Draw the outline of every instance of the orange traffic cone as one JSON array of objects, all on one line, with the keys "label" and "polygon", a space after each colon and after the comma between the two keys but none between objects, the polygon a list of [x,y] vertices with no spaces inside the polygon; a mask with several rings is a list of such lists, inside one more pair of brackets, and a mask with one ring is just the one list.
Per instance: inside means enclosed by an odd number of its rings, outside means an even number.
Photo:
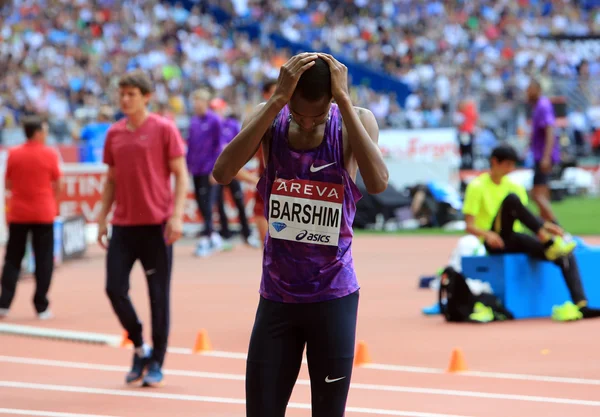
[{"label": "orange traffic cone", "polygon": [[359,366],[371,363],[371,360],[367,345],[364,341],[359,341],[357,345],[357,347],[355,355],[354,364],[355,366]]},{"label": "orange traffic cone", "polygon": [[133,342],[129,339],[127,331],[124,331],[122,337],[120,345],[120,347],[124,348],[133,347]]},{"label": "orange traffic cone", "polygon": [[458,348],[454,348],[452,352],[447,372],[452,373],[467,371],[467,367],[462,350]]},{"label": "orange traffic cone", "polygon": [[205,351],[209,351],[212,350],[212,347],[207,333],[205,329],[201,329],[198,333],[196,338],[195,343],[193,350],[193,353],[197,353]]}]

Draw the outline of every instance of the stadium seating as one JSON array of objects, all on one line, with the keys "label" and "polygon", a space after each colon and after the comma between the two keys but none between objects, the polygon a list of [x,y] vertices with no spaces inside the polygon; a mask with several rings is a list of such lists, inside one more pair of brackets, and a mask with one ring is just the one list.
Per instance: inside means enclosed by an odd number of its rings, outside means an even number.
[{"label": "stadium seating", "polygon": [[[552,313],[552,307],[571,300],[569,293],[560,269],[552,263],[547,261],[534,260],[523,254],[509,254],[507,255],[493,255],[462,258],[463,273],[468,277],[489,282],[494,292],[504,304],[514,315],[516,319],[524,319],[550,317]],[[600,265],[600,248],[586,248],[575,250],[574,255],[577,260],[583,284],[590,306],[595,307],[600,306],[600,280],[598,274],[598,265]]]}]

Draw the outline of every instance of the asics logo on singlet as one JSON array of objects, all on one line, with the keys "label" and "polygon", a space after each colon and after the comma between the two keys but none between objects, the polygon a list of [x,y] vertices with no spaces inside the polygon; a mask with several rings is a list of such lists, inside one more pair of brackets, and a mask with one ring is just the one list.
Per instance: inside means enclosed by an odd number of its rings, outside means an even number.
[{"label": "asics logo on singlet", "polygon": [[285,223],[281,222],[273,222],[272,224],[274,228],[277,232],[280,232],[286,228],[287,226]]},{"label": "asics logo on singlet", "polygon": [[315,173],[320,171],[323,170],[323,169],[335,164],[335,162],[333,162],[328,164],[316,167],[315,167],[313,162],[310,167],[310,172]]},{"label": "asics logo on singlet", "polygon": [[302,230],[301,232],[296,235],[296,241],[303,241],[316,242],[329,243],[330,241],[330,236],[325,234],[322,234],[310,233],[306,230]]}]

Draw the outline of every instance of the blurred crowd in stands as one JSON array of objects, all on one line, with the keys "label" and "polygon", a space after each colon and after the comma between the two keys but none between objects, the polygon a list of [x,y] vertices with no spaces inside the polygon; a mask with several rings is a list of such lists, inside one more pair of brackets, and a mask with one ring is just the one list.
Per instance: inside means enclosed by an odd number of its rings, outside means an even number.
[{"label": "blurred crowd in stands", "polygon": [[[351,59],[386,73],[408,84],[413,92],[400,104],[394,95],[378,93],[365,86],[354,85],[351,90],[356,104],[372,109],[382,127],[405,128],[456,126],[473,134],[488,148],[498,140],[524,131],[524,90],[532,76],[540,78],[547,94],[567,97],[570,138],[591,137],[600,129],[600,83],[595,79],[600,71],[600,9],[582,0],[465,0],[433,1],[409,0],[233,0],[187,1],[195,6],[187,10],[181,3],[150,0],[15,0],[3,2],[0,29],[0,129],[16,125],[21,115],[36,111],[50,116],[52,133],[60,141],[78,140],[80,128],[96,118],[103,105],[113,105],[116,79],[123,71],[139,66],[149,71],[156,83],[155,109],[174,118],[183,127],[190,113],[190,91],[207,84],[241,116],[260,101],[261,85],[278,74],[279,66],[286,61],[291,52],[277,49],[262,36],[254,40],[232,29],[232,25],[258,20],[264,33],[279,33],[288,39],[312,44],[314,50],[328,49],[342,59]],[[235,16],[229,24],[218,24],[208,6],[217,6]],[[592,153],[592,138],[581,144],[581,153]]]}]

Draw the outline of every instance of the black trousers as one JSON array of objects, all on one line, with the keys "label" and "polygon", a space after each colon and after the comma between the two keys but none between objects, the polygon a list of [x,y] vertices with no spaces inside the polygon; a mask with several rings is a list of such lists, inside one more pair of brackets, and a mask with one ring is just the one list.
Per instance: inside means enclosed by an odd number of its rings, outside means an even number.
[{"label": "black trousers", "polygon": [[209,237],[213,232],[213,205],[216,200],[219,189],[210,183],[210,175],[206,174],[207,175],[197,175],[193,176],[193,181],[196,201],[200,212],[204,221],[204,229],[201,235]]},{"label": "black trousers", "polygon": [[172,246],[166,244],[163,225],[146,225],[142,226],[113,226],[112,233],[109,243],[106,261],[106,292],[114,310],[121,324],[128,334],[135,347],[143,346],[142,324],[138,317],[128,294],[130,287],[130,274],[135,262],[139,260],[145,272],[150,300],[153,347],[153,358],[162,365],[166,354],[170,322],[170,289],[172,266]]},{"label": "black trousers", "polygon": [[226,186],[230,190],[234,202],[238,211],[238,214],[242,230],[241,229],[242,236],[247,240],[250,236],[250,230],[248,220],[245,209],[244,196],[240,181],[233,179],[230,184],[223,186],[219,186],[218,197],[219,214],[221,226],[221,235],[226,239],[231,237],[227,216],[225,212],[224,194]]},{"label": "black trousers", "polygon": [[311,384],[312,410],[312,417],[340,417],[344,416],[353,368],[355,341],[359,295],[358,291],[345,297],[326,302],[303,304],[295,304],[275,302],[260,298],[250,342],[246,373],[246,417],[284,417],[287,405],[299,373],[305,344],[307,348],[307,358]]},{"label": "black trousers", "polygon": [[[500,235],[506,246],[502,249],[492,248],[485,244],[486,249],[490,254],[511,253],[523,253],[538,259],[546,259],[545,252],[547,247],[534,236],[512,231],[515,221],[519,221],[534,233],[538,233],[544,224],[529,209],[524,206],[518,196],[510,193],[505,199],[494,221],[491,229]],[[575,257],[571,255],[553,261],[561,270],[573,301],[576,304],[582,301],[587,301],[582,284],[581,278]]]},{"label": "black trousers", "polygon": [[51,283],[54,267],[54,224],[36,224],[10,223],[9,228],[9,235],[5,253],[5,259],[1,281],[0,308],[8,309],[13,301],[21,269],[21,265],[25,254],[28,234],[32,233],[32,244],[35,257],[35,271],[36,289],[33,300],[35,308],[38,313],[44,312],[50,304],[47,296]]}]

